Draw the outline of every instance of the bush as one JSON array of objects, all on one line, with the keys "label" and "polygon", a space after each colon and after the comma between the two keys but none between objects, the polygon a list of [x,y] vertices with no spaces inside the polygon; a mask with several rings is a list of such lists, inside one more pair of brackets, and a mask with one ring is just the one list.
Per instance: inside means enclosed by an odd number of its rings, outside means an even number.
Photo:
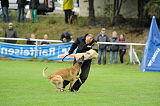
[{"label": "bush", "polygon": [[160,0],[154,0],[150,1],[146,4],[145,9],[147,12],[148,10],[147,14],[148,12],[148,16],[152,17],[155,16],[156,18],[160,18]]}]

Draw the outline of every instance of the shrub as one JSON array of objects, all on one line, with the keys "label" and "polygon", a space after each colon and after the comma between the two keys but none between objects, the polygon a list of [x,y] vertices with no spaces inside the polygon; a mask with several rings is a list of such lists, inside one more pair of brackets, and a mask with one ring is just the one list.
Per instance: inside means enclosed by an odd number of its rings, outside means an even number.
[{"label": "shrub", "polygon": [[156,18],[160,18],[160,0],[154,0],[150,1],[146,4],[144,8],[147,12],[150,17],[155,16]]}]

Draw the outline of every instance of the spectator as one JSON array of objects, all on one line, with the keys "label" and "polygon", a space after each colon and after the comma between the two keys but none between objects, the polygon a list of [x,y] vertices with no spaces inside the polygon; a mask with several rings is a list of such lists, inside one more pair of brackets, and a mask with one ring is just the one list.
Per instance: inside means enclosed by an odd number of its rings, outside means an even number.
[{"label": "spectator", "polygon": [[[107,53],[106,46],[108,45],[104,44],[99,44],[98,54],[99,52],[98,60],[98,64],[101,64],[101,58],[103,55],[103,64],[106,64],[106,51]],[[97,42],[109,42],[109,39],[107,35],[106,34],[106,29],[104,28],[102,28],[100,33],[99,36],[98,34],[96,38]]]},{"label": "spectator", "polygon": [[[46,41],[43,41],[39,44],[43,45],[47,45],[50,44],[50,43]],[[46,33],[44,36],[44,40],[48,40],[48,35]]]},{"label": "spectator", "polygon": [[37,11],[37,9],[39,5],[39,0],[31,0],[30,3],[30,10],[32,14],[32,21],[33,23],[38,22]]},{"label": "spectator", "polygon": [[2,11],[3,17],[3,21],[5,22],[9,22],[9,15],[8,11],[9,5],[9,0],[0,0],[1,2]]},{"label": "spectator", "polygon": [[[72,54],[76,48],[77,48],[76,54],[77,53],[82,53],[87,51],[91,49],[93,49],[97,51],[96,43],[94,39],[94,36],[91,34],[87,34],[84,36],[78,37],[77,39],[72,45],[68,53],[68,54]],[[92,60],[93,59],[88,59],[90,60],[85,60],[82,65],[81,68],[80,78],[82,82],[82,83],[78,80],[75,82],[71,89],[71,92],[77,92],[81,86],[86,80],[89,74],[91,64]],[[65,80],[64,80],[63,84],[63,88],[69,84],[69,81]]]},{"label": "spectator", "polygon": [[[8,25],[8,29],[5,30],[5,38],[17,38],[17,33],[13,26],[13,23],[9,23]],[[14,40],[5,40],[6,43],[12,43],[14,44],[18,41]]]},{"label": "spectator", "polygon": [[66,31],[67,32],[63,32],[61,35],[60,40],[64,42],[70,42],[72,38],[70,37],[72,37],[70,33]]},{"label": "spectator", "polygon": [[22,18],[22,22],[24,22],[25,18],[24,16],[24,12],[25,6],[27,2],[26,0],[17,0],[18,8],[18,22],[21,22],[21,18]]},{"label": "spectator", "polygon": [[[110,46],[110,64],[115,63],[113,64],[117,64],[118,63],[117,59],[117,55],[119,46],[114,44],[113,44],[111,45]],[[118,39],[117,32],[115,31],[112,32],[112,37],[110,38],[110,42],[118,42]]]},{"label": "spectator", "polygon": [[36,35],[35,34],[31,34],[31,36],[27,41],[27,45],[36,45],[36,41],[31,41],[31,39],[36,39]]},{"label": "spectator", "polygon": [[74,8],[73,4],[73,0],[63,0],[63,9],[65,13],[65,23],[68,24],[70,17],[72,13],[72,9]]},{"label": "spectator", "polygon": [[[123,63],[124,62],[123,58],[126,52],[127,47],[125,46],[127,45],[119,45],[119,52],[120,62]],[[126,43],[126,38],[125,40],[124,34],[121,34],[119,38],[119,41],[117,42],[122,43]]]}]

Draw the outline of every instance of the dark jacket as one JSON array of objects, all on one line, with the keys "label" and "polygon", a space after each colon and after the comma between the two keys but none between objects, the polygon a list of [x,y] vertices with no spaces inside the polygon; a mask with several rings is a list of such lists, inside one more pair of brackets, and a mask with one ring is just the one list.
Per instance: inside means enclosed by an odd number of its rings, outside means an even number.
[{"label": "dark jacket", "polygon": [[27,45],[36,45],[36,41],[31,41],[30,38],[27,40]]},{"label": "dark jacket", "polygon": [[[99,34],[99,36],[98,34],[96,38],[97,42],[109,42],[109,39],[107,35],[102,36],[102,34]],[[99,44],[99,49],[106,49],[106,46],[108,45],[104,44]]]},{"label": "dark jacket", "polygon": [[[114,44],[112,45],[110,45],[110,51],[114,52],[118,52],[119,48],[119,46]],[[110,42],[118,42],[118,37],[111,37],[110,40]]]},{"label": "dark jacket", "polygon": [[0,0],[1,2],[1,6],[4,7],[9,7],[9,0]]},{"label": "dark jacket", "polygon": [[51,43],[44,41],[43,41],[39,44],[43,45],[47,45]]},{"label": "dark jacket", "polygon": [[39,5],[39,0],[31,0],[30,3],[30,9],[37,9]]},{"label": "dark jacket", "polygon": [[[6,29],[5,32],[5,38],[17,38],[17,34],[15,29]],[[18,41],[14,40],[5,40],[6,43],[16,43]]]},{"label": "dark jacket", "polygon": [[18,8],[24,8],[27,3],[27,1],[25,0],[17,0]]},{"label": "dark jacket", "polygon": [[66,38],[67,42],[71,41],[71,34],[68,32],[63,32],[61,35],[60,40],[63,41],[63,38]]},{"label": "dark jacket", "polygon": [[[119,45],[119,50],[126,50],[127,48],[127,46],[125,45]],[[120,40],[119,38],[118,42],[121,43],[126,43],[126,41],[124,37],[123,40]]]},{"label": "dark jacket", "polygon": [[85,41],[85,39],[87,35],[79,37],[77,39],[72,45],[69,51],[69,54],[72,54],[77,47],[77,49],[76,53],[82,53],[87,51],[91,49],[93,49],[97,51],[96,45],[97,47],[96,43],[97,44],[95,40],[93,40],[90,44],[86,44]]}]

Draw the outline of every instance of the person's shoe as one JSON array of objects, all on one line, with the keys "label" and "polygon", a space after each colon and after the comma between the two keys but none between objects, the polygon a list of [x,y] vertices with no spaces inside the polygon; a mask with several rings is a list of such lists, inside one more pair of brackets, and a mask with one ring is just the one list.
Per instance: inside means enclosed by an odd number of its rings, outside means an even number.
[{"label": "person's shoe", "polygon": [[60,92],[64,92],[64,89],[60,89]]}]

